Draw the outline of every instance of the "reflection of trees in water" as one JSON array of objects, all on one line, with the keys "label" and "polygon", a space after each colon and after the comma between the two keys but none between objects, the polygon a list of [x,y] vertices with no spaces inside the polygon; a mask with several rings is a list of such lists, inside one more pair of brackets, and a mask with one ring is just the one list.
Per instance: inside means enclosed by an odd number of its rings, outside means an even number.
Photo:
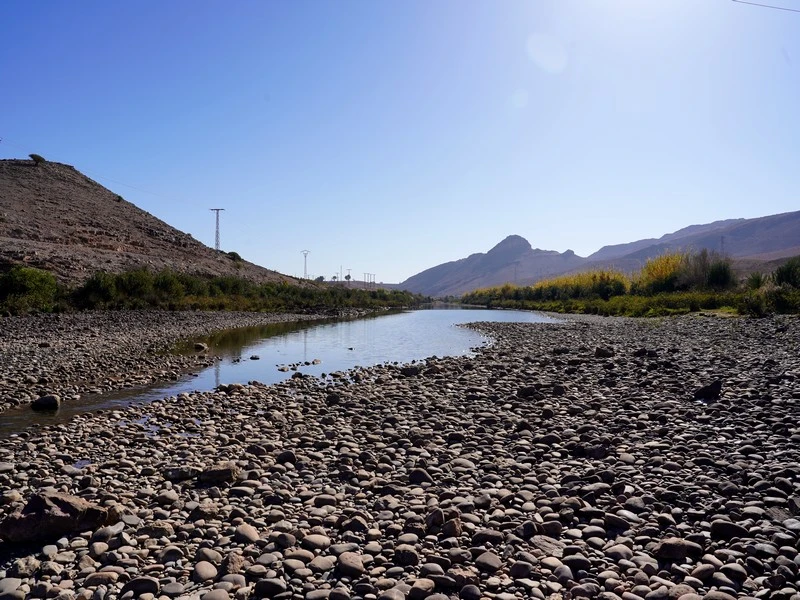
[{"label": "reflection of trees in water", "polygon": [[283,335],[304,329],[319,324],[319,321],[311,322],[276,323],[264,326],[230,330],[214,333],[206,339],[210,347],[218,353],[229,351],[239,352],[242,348],[269,337]]},{"label": "reflection of trees in water", "polygon": [[307,333],[309,329],[320,326],[352,321],[362,321],[374,319],[383,316],[402,313],[404,310],[388,310],[349,319],[332,318],[309,321],[275,323],[259,326],[233,329],[217,332],[203,338],[190,340],[177,346],[176,353],[194,353],[194,343],[199,340],[208,344],[213,354],[230,356],[234,359],[242,359],[242,351],[248,347],[262,341],[266,338],[284,335],[299,331],[304,330],[304,350],[307,355]]}]

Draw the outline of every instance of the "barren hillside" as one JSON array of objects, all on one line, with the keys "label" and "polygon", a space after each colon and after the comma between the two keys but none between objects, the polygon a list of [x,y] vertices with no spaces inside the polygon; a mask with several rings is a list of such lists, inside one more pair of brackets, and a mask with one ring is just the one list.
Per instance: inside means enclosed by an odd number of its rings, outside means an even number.
[{"label": "barren hillside", "polygon": [[156,271],[163,269],[202,275],[234,275],[257,281],[282,281],[302,283],[292,278],[245,261],[235,261],[165,223],[87,177],[71,166],[52,162],[37,164],[30,160],[0,160],[0,267],[21,263],[52,271],[63,283],[79,283],[98,270],[117,272],[139,267],[146,267]]}]

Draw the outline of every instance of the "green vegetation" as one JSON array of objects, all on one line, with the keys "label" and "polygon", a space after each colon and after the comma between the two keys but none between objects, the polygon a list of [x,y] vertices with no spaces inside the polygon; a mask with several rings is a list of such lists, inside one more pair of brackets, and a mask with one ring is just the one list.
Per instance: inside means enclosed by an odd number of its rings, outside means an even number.
[{"label": "green vegetation", "polygon": [[58,290],[56,279],[51,273],[37,269],[18,265],[10,269],[7,273],[0,275],[0,309],[4,312],[15,314],[21,314],[29,312],[44,312],[52,310],[56,306]]},{"label": "green vegetation", "polygon": [[34,162],[36,166],[38,166],[46,161],[41,155],[35,154],[29,154],[29,156]]},{"label": "green vegetation", "polygon": [[402,307],[418,305],[429,300],[403,291],[367,290],[322,285],[301,287],[282,282],[259,284],[234,276],[203,277],[167,271],[155,273],[143,268],[117,274],[98,272],[76,289],[59,288],[53,275],[45,271],[27,267],[16,266],[0,277],[0,312],[6,314],[93,309],[140,309],[145,308],[179,310],[233,310],[271,312],[290,311],[324,311],[328,309]]},{"label": "green vegetation", "polygon": [[795,288],[800,288],[800,256],[796,256],[788,261],[774,272],[774,280],[776,285],[786,285]]},{"label": "green vegetation", "polygon": [[737,283],[729,259],[704,250],[697,253],[671,253],[649,259],[638,273],[630,277],[614,271],[599,270],[553,278],[522,287],[506,284],[502,286],[478,290],[462,297],[462,303],[500,308],[518,308],[567,313],[640,316],[659,316],[709,310],[735,311],[744,315],[763,316],[771,312],[800,313],[800,257],[793,258],[775,272],[771,278],[759,273],[751,274],[741,286]]},{"label": "green vegetation", "polygon": [[141,269],[119,274],[97,273],[72,293],[73,304],[80,308],[167,308],[173,310],[230,310],[267,311],[324,310],[334,308],[375,308],[419,305],[424,299],[406,292],[397,291],[352,289],[335,286],[312,286],[302,287],[281,283],[268,283],[258,284],[238,277],[224,276],[208,278],[165,271],[156,273]]}]

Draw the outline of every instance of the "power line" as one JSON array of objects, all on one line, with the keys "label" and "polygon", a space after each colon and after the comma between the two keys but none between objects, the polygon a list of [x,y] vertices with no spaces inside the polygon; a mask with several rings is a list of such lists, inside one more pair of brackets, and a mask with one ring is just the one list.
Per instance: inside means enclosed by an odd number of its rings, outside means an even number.
[{"label": "power line", "polygon": [[795,9],[786,7],[770,5],[762,4],[748,1],[744,0],[732,0],[733,2],[745,4],[760,7],[766,8],[786,11],[791,12],[800,13],[800,9]]}]

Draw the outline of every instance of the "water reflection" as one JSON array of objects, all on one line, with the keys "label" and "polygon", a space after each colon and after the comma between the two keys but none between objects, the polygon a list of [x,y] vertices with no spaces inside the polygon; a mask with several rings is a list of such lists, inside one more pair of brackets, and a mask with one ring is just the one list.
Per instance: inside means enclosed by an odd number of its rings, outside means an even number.
[{"label": "water reflection", "polygon": [[84,396],[78,402],[65,404],[55,413],[36,413],[27,406],[7,411],[0,418],[0,438],[32,425],[62,423],[80,413],[102,409],[119,409],[134,403],[143,403],[186,392],[211,390],[221,384],[242,383],[255,380],[265,383],[274,383],[289,378],[296,370],[308,375],[321,376],[359,366],[367,366],[389,362],[407,362],[432,356],[453,356],[469,354],[486,341],[479,333],[456,324],[478,321],[549,322],[554,320],[535,313],[516,311],[450,310],[416,310],[357,319],[274,324],[219,332],[200,340],[191,340],[178,349],[183,352],[194,352],[194,342],[201,341],[209,345],[209,353],[218,359],[214,365],[195,375],[185,377],[176,382],[166,382],[148,387]]}]

